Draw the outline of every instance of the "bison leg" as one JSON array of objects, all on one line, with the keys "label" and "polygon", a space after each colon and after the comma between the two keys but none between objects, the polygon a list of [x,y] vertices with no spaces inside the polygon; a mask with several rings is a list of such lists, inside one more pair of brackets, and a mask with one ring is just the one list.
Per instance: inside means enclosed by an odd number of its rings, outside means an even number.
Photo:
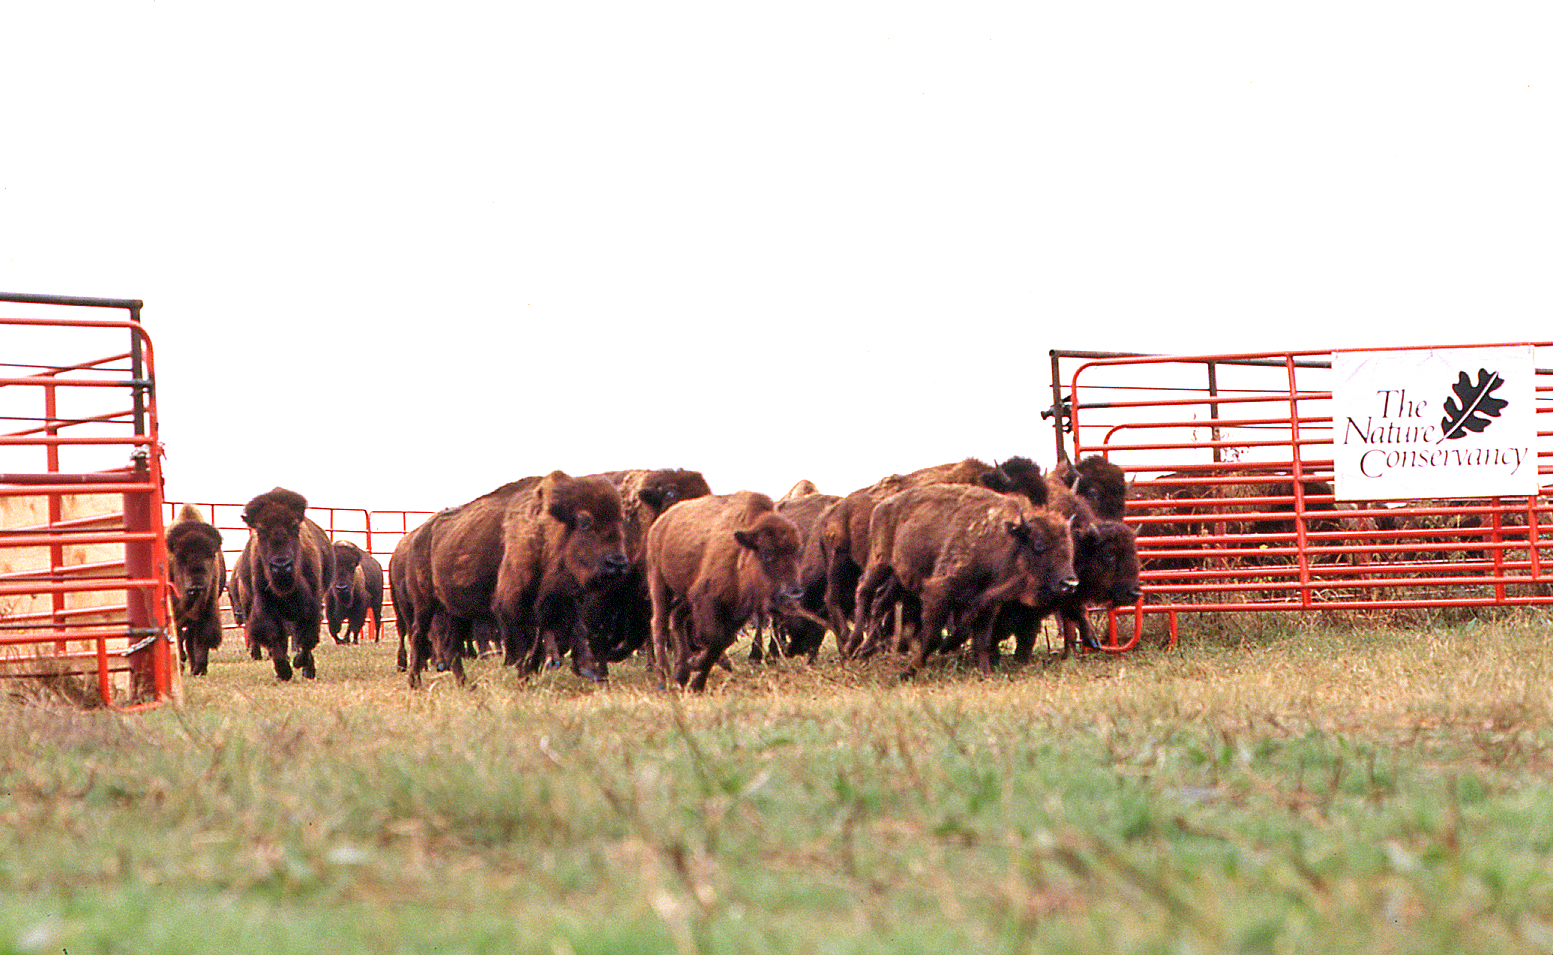
[{"label": "bison leg", "polygon": [[901,680],[909,680],[926,665],[928,655],[939,642],[938,637],[947,621],[949,609],[944,592],[947,588],[944,582],[937,578],[931,578],[923,586],[921,619],[914,643],[914,652],[909,663],[901,675]]},{"label": "bison leg", "polygon": [[318,644],[322,622],[319,615],[315,615],[296,623],[295,636],[298,651],[293,659],[293,665],[308,679],[315,679],[316,673],[313,651]]},{"label": "bison leg", "polygon": [[461,686],[467,681],[463,667],[461,648],[469,629],[469,621],[444,612],[439,612],[433,616],[429,641],[432,650],[434,666],[438,672],[452,671]]},{"label": "bison leg", "polygon": [[267,650],[272,661],[276,677],[283,681],[289,681],[294,673],[287,657],[287,633],[283,625],[266,612],[250,614],[249,627],[250,635],[255,647],[261,647]]},{"label": "bison leg", "polygon": [[854,600],[854,621],[843,650],[843,657],[867,657],[877,650],[878,610],[878,598],[885,585],[894,576],[891,568],[883,563],[871,563],[864,571],[857,585]]},{"label": "bison leg", "polygon": [[326,599],[326,619],[329,632],[332,638],[337,645],[348,642],[348,631],[346,638],[341,638],[340,633],[345,616],[342,602],[332,589]]}]

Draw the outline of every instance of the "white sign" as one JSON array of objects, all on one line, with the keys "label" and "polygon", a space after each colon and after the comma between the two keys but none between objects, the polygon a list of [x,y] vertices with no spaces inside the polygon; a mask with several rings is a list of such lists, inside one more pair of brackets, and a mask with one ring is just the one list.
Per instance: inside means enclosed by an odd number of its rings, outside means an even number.
[{"label": "white sign", "polygon": [[1370,351],[1333,354],[1333,424],[1336,497],[1341,500],[1400,500],[1425,498],[1524,497],[1538,494],[1534,349],[1530,346]]}]

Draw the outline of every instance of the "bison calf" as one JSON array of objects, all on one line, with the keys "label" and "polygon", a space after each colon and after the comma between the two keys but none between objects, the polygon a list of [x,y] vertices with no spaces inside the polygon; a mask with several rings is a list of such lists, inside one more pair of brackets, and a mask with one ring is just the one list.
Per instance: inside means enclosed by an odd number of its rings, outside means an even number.
[{"label": "bison calf", "polygon": [[180,660],[188,663],[191,675],[199,676],[208,673],[208,653],[220,645],[222,637],[218,600],[224,588],[226,575],[221,535],[215,527],[205,521],[197,507],[185,503],[176,521],[166,530],[166,544],[170,558],[172,582],[175,590],[174,612]]},{"label": "bison calf", "polygon": [[674,681],[695,691],[703,691],[711,668],[734,642],[741,627],[758,611],[773,615],[796,609],[801,593],[798,583],[799,532],[790,520],[776,513],[770,497],[746,490],[732,495],[707,496],[685,501],[668,510],[653,525],[647,536],[646,561],[649,593],[653,611],[652,630],[655,663],[666,685],[672,659]]}]

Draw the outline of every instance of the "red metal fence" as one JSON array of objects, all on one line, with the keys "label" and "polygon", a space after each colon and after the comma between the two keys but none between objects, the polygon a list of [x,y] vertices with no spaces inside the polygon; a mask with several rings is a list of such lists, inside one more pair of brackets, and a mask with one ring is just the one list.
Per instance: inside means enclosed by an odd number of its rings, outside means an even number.
[{"label": "red metal fence", "polygon": [[1541,529],[1552,523],[1553,441],[1553,343],[1535,343],[1538,495],[1531,497],[1343,502],[1335,495],[1331,352],[1299,352],[1177,357],[1055,351],[1051,352],[1057,455],[1075,460],[1095,453],[1122,467],[1135,482],[1126,519],[1138,529],[1145,599],[1133,609],[1132,639],[1111,646],[1122,650],[1136,643],[1145,614],[1167,614],[1172,642],[1183,611],[1377,610],[1553,604],[1553,534]]},{"label": "red metal fence", "polygon": [[7,426],[0,438],[0,676],[51,679],[92,678],[102,703],[128,709],[160,704],[173,695],[176,676],[169,633],[168,574],[163,539],[161,453],[157,425],[152,344],[140,323],[140,301],[0,294],[0,418]]}]

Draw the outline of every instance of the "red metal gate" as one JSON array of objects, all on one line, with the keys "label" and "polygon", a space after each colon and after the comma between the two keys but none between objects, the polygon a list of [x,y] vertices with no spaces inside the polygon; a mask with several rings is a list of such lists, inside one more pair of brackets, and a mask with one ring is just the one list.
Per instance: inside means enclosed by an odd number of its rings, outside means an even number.
[{"label": "red metal gate", "polygon": [[163,539],[161,449],[157,427],[152,344],[140,323],[140,301],[0,294],[0,356],[0,417],[9,425],[0,438],[0,677],[92,679],[102,703],[128,709],[161,704],[173,695],[176,676],[169,635],[168,572]]},{"label": "red metal gate", "polygon": [[1167,614],[1172,642],[1181,611],[1367,610],[1553,604],[1553,535],[1540,529],[1550,523],[1553,461],[1553,343],[1535,343],[1539,494],[1530,498],[1453,499],[1339,503],[1333,490],[1332,352],[1293,352],[1180,357],[1051,351],[1057,449],[1059,458],[1098,454],[1123,468],[1135,483],[1126,518],[1138,531],[1145,599],[1134,612],[1133,638],[1111,646],[1122,650],[1135,644],[1145,614]]}]

